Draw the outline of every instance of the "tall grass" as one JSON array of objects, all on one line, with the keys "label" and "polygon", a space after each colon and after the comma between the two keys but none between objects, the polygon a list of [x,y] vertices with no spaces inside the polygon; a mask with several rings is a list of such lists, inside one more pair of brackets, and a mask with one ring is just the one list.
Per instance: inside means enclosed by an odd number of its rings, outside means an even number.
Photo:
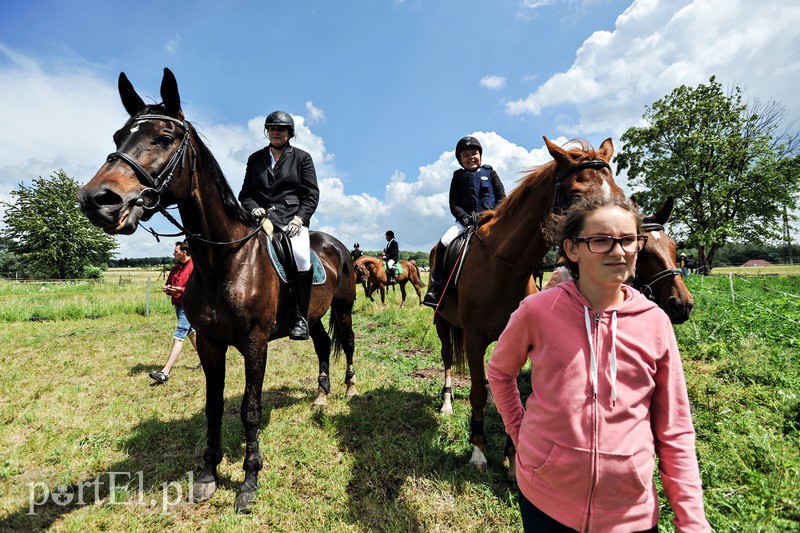
[{"label": "tall grass", "polygon": [[[175,323],[168,301],[154,284],[150,316],[143,316],[145,286],[137,281],[49,288],[0,285],[0,347],[0,530],[52,528],[76,531],[90,529],[158,529],[237,531],[268,528],[288,531],[338,529],[349,531],[406,530],[509,531],[520,529],[514,488],[505,478],[502,423],[494,408],[487,410],[489,472],[481,475],[470,467],[468,379],[456,379],[455,415],[443,419],[438,413],[442,377],[438,338],[430,324],[431,312],[408,299],[406,309],[399,309],[399,291],[388,295],[386,308],[369,302],[360,293],[354,312],[357,349],[355,361],[360,397],[344,400],[344,360],[332,362],[330,406],[320,415],[309,410],[316,388],[317,365],[311,344],[281,340],[270,343],[260,444],[265,461],[256,507],[250,517],[233,514],[233,500],[243,476],[244,441],[239,412],[244,384],[243,358],[231,349],[227,363],[220,490],[210,502],[194,506],[184,502],[162,509],[162,483],[179,482],[187,489],[186,473],[198,466],[205,445],[204,382],[202,372],[189,370],[198,361],[188,344],[167,385],[153,386],[146,374],[164,364]],[[727,276],[687,279],[697,303],[690,322],[675,328],[684,361],[698,439],[698,452],[709,520],[717,531],[800,531],[800,348],[797,344],[800,318],[799,277],[734,280],[734,301]],[[144,473],[143,505],[113,505],[106,489],[99,505],[43,505],[28,515],[29,482],[71,489],[108,471]],[[668,506],[662,503],[661,531],[674,531]],[[48,320],[31,322],[35,306]]]}]

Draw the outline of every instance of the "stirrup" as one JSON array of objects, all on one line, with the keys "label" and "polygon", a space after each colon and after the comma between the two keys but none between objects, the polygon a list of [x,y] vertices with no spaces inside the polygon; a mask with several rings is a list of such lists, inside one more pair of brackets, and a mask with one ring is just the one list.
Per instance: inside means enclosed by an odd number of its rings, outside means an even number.
[{"label": "stirrup", "polygon": [[308,324],[306,319],[302,317],[298,317],[298,319],[293,324],[290,330],[289,337],[292,340],[309,340],[309,331]]}]

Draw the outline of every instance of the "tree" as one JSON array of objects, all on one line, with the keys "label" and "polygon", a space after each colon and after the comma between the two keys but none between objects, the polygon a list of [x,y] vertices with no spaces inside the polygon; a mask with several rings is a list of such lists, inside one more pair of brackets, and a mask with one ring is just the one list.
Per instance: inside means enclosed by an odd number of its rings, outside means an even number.
[{"label": "tree", "polygon": [[5,209],[3,234],[11,252],[19,255],[29,268],[47,277],[62,279],[83,277],[86,267],[108,261],[117,245],[115,239],[93,226],[81,212],[76,197],[79,184],[60,170],[47,179],[39,177],[29,187],[22,184],[10,193],[15,199],[10,203],[3,202]]},{"label": "tree", "polygon": [[646,188],[635,195],[646,211],[654,211],[669,194],[675,196],[678,206],[673,214],[673,221],[678,223],[677,237],[686,238],[685,247],[697,248],[700,264],[710,270],[717,250],[728,241],[762,243],[779,239],[784,206],[791,208],[796,204],[795,188],[800,180],[800,160],[793,154],[798,134],[791,131],[793,124],[784,127],[787,110],[775,101],[744,103],[742,90],[737,87],[726,93],[712,75],[708,85],[700,84],[696,88],[681,86],[646,109],[643,117],[647,126],[631,128],[620,138],[624,145],[616,160],[619,170],[627,169],[632,186]]}]

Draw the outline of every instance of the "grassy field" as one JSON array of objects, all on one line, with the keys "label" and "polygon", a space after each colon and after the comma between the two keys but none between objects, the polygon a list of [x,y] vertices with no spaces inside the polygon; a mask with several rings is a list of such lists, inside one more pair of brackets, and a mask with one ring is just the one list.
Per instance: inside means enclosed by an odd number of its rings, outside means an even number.
[{"label": "grassy field", "polygon": [[[489,471],[483,475],[468,466],[468,382],[457,379],[455,414],[447,419],[438,415],[441,367],[434,330],[421,341],[432,312],[414,305],[399,310],[399,292],[389,294],[387,308],[376,306],[359,295],[354,317],[357,338],[356,369],[360,396],[348,402],[344,397],[344,360],[332,364],[332,394],[325,414],[310,411],[316,387],[316,360],[310,343],[277,342],[270,344],[261,443],[265,463],[254,515],[235,516],[233,502],[242,474],[244,444],[239,412],[244,382],[241,356],[231,349],[228,360],[220,489],[211,501],[199,505],[187,504],[188,473],[198,466],[205,443],[204,382],[202,371],[192,371],[198,357],[188,346],[166,385],[153,386],[146,373],[162,367],[175,323],[170,305],[160,292],[159,271],[108,272],[106,283],[46,284],[0,284],[0,341],[3,369],[0,384],[0,529],[133,530],[164,528],[183,530],[242,531],[263,528],[292,531],[338,528],[349,531],[408,530],[506,531],[520,529],[514,487],[506,480],[502,457],[502,422],[493,408],[487,413]],[[675,329],[683,355],[698,436],[698,451],[709,519],[717,531],[800,531],[800,276],[733,278],[733,296],[728,275],[687,279],[697,303],[691,320]],[[673,531],[668,506],[662,505],[661,531]],[[145,317],[146,279],[152,277],[150,314]],[[109,492],[110,472],[131,473],[116,475],[116,490]],[[83,506],[77,501],[81,486]]]}]

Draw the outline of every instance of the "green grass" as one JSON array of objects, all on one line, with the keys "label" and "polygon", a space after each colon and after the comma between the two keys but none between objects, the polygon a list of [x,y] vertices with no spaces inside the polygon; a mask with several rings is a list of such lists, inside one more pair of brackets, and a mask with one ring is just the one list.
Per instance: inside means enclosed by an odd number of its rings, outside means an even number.
[{"label": "green grass", "polygon": [[[355,364],[360,395],[349,402],[344,397],[344,360],[331,363],[332,392],[326,412],[315,415],[309,408],[315,394],[317,367],[311,344],[279,340],[270,345],[260,443],[265,462],[253,515],[235,516],[232,505],[243,474],[244,443],[239,411],[244,383],[242,357],[232,349],[228,355],[220,487],[213,500],[196,506],[182,502],[162,510],[163,483],[181,483],[184,496],[188,490],[186,474],[198,466],[205,445],[204,382],[202,371],[191,371],[198,359],[188,344],[167,385],[152,386],[147,374],[164,363],[175,323],[171,308],[153,274],[150,316],[143,316],[146,276],[132,275],[132,282],[38,286],[0,284],[0,363],[0,530],[53,528],[66,531],[175,529],[179,530],[248,531],[257,528],[294,531],[332,529],[352,531],[411,530],[503,531],[520,529],[514,487],[506,481],[502,457],[502,422],[494,409],[487,410],[489,472],[482,474],[468,466],[469,389],[464,379],[457,380],[455,412],[449,419],[438,415],[441,367],[434,328],[421,341],[432,314],[409,297],[406,309],[398,309],[399,291],[389,293],[385,309],[369,302],[360,293],[354,316],[357,347]],[[717,531],[800,531],[800,373],[798,339],[800,311],[800,277],[734,278],[734,302],[727,276],[687,279],[697,303],[691,320],[675,329],[683,355],[698,437],[698,452],[709,520]],[[143,473],[143,504],[111,505],[107,486],[102,487],[100,505],[43,505],[29,516],[29,483],[44,482],[50,487],[66,486],[67,493],[109,471]],[[673,531],[667,504],[662,504],[661,531]],[[136,502],[136,494],[118,490],[113,496]],[[38,312],[47,320],[30,320]]]}]

